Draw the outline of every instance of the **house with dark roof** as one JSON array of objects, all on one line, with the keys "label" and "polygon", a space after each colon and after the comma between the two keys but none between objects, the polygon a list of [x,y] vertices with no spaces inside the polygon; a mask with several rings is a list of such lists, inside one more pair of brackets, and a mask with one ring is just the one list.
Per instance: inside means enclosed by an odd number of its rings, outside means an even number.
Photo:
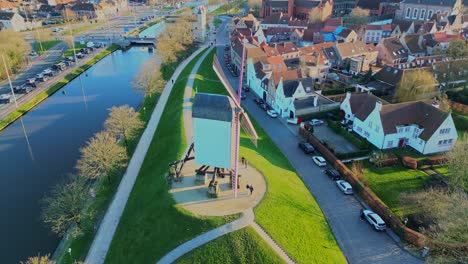
[{"label": "house with dark roof", "polygon": [[434,14],[457,15],[463,12],[462,5],[462,0],[404,0],[399,3],[399,8],[396,12],[396,18],[408,20],[415,20],[425,21],[431,19]]},{"label": "house with dark roof", "polygon": [[377,49],[372,45],[367,45],[361,41],[356,41],[352,42],[348,42],[336,43],[333,47],[324,49],[324,52],[332,66],[347,67],[351,74],[357,74],[361,72],[365,72],[369,70],[371,64],[375,63],[378,55]]},{"label": "house with dark roof", "polygon": [[355,6],[365,9],[369,10],[371,15],[375,15],[377,16],[393,14],[395,13],[398,7],[398,2],[399,4],[400,0],[358,0]]},{"label": "house with dark roof", "polygon": [[259,13],[259,17],[266,19],[271,16],[279,13],[283,13],[286,17],[291,18],[296,18],[302,20],[307,20],[310,12],[316,12],[321,15],[321,21],[324,21],[331,16],[333,8],[333,0],[262,0],[262,5]]},{"label": "house with dark roof", "polygon": [[22,16],[15,12],[6,12],[0,11],[0,23],[2,26],[2,30],[22,31],[27,29],[27,25],[24,18]]},{"label": "house with dark roof", "polygon": [[104,18],[105,16],[104,12],[102,7],[98,5],[90,3],[77,3],[70,9],[80,18],[93,19],[97,19],[99,20]]},{"label": "house with dark roof", "polygon": [[401,62],[405,62],[409,56],[408,52],[403,44],[401,43],[400,38],[396,37],[388,38],[381,39],[379,43],[376,47],[378,51],[378,62],[382,64],[389,65],[396,65]]},{"label": "house with dark roof", "polygon": [[345,98],[340,106],[341,111],[347,123],[352,124],[352,131],[365,139],[379,149],[386,149],[410,147],[425,155],[434,153],[445,152],[452,149],[458,137],[457,132],[451,114],[440,109],[438,104],[418,101],[394,104],[390,104],[371,94],[355,94],[347,93]]}]

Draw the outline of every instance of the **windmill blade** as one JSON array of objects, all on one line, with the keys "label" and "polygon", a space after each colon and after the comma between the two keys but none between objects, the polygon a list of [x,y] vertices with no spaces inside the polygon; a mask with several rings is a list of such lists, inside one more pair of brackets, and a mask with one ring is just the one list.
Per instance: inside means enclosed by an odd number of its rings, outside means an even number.
[{"label": "windmill blade", "polygon": [[214,55],[213,64],[213,68],[217,75],[220,80],[229,94],[229,95],[234,102],[238,108],[241,108],[236,91],[233,88],[230,84],[222,69],[222,67],[216,55]]},{"label": "windmill blade", "polygon": [[242,129],[247,135],[255,146],[257,147],[258,140],[258,136],[256,131],[252,123],[247,114],[248,113],[242,112],[240,114],[240,124]]}]

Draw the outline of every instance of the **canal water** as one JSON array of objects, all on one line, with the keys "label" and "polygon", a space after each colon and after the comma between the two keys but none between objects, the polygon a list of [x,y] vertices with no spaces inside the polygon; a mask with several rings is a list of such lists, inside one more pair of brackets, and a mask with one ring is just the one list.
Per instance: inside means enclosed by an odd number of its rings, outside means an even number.
[{"label": "canal water", "polygon": [[74,172],[74,167],[79,156],[79,149],[84,146],[86,141],[96,133],[102,130],[104,121],[107,117],[109,108],[126,104],[136,108],[142,101],[142,95],[136,92],[132,86],[133,79],[144,63],[153,57],[146,47],[134,47],[125,52],[117,51],[106,57],[81,75],[81,84],[78,77],[22,118],[27,136],[27,142],[20,120],[0,132],[0,209],[2,213],[0,219],[0,255],[1,263],[15,263],[37,254],[52,254],[59,242],[59,238],[51,233],[40,221],[40,200],[58,182],[67,174]]}]

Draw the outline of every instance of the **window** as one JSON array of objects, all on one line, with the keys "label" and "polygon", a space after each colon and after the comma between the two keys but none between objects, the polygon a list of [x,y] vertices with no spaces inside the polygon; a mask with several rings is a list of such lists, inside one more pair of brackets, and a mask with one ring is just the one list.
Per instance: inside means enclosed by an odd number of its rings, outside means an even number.
[{"label": "window", "polygon": [[393,141],[388,141],[387,143],[387,147],[390,147],[388,148],[393,147]]},{"label": "window", "polygon": [[420,20],[424,20],[425,18],[425,14],[426,10],[424,9],[422,9],[420,13]]},{"label": "window", "polygon": [[450,145],[453,141],[453,139],[449,139],[448,142]]},{"label": "window", "polygon": [[365,130],[364,135],[365,137],[369,137],[371,135],[366,131]]},{"label": "window", "polygon": [[376,125],[375,130],[377,133],[380,131],[380,127],[378,126],[377,127]]},{"label": "window", "polygon": [[419,141],[419,145],[422,145],[423,144],[423,140],[421,138]]},{"label": "window", "polygon": [[418,9],[416,8],[414,8],[413,13],[413,19],[417,19],[418,15]]},{"label": "window", "polygon": [[410,127],[406,127],[405,130],[405,132],[409,132],[410,131]]},{"label": "window", "polygon": [[440,132],[440,134],[448,134],[450,132],[450,128],[444,128],[446,129],[441,129]]},{"label": "window", "polygon": [[428,17],[427,18],[428,20],[431,19],[431,18],[433,14],[433,10],[429,10],[428,13]]},{"label": "window", "polygon": [[403,128],[398,128],[397,132],[398,130],[398,133],[402,133],[403,132]]},{"label": "window", "polygon": [[357,129],[358,132],[362,132],[362,128],[358,126]]},{"label": "window", "polygon": [[370,128],[372,128],[372,121],[369,121],[368,126]]},{"label": "window", "polygon": [[444,141],[440,141],[439,140],[438,145],[442,145],[442,142]]},{"label": "window", "polygon": [[407,8],[406,17],[407,18],[409,18],[411,13],[411,8]]}]

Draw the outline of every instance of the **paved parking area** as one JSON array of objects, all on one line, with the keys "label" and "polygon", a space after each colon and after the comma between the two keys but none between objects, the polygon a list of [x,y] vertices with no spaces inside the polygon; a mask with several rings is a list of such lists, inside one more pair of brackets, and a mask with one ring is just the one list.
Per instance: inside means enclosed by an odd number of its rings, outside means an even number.
[{"label": "paved parking area", "polygon": [[323,125],[314,127],[314,135],[320,140],[332,145],[336,152],[344,154],[347,153],[351,153],[359,151],[359,149],[354,145],[348,141],[342,136],[336,133],[325,124]]}]

